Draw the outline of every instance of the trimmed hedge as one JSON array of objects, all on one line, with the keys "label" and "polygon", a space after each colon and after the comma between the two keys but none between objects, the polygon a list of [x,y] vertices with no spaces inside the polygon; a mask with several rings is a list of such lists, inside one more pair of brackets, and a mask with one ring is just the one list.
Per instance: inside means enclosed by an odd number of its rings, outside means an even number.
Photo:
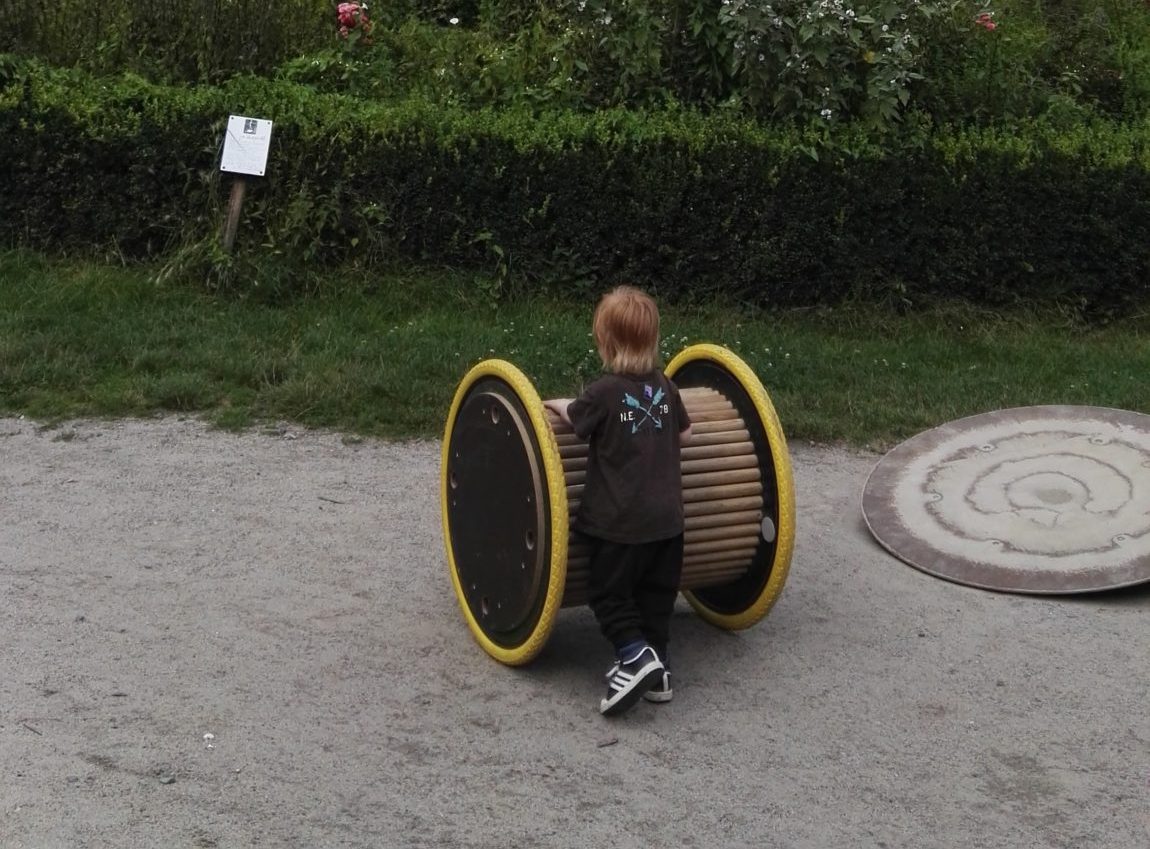
[{"label": "trimmed hedge", "polygon": [[521,111],[453,111],[418,103],[383,107],[280,82],[241,77],[221,87],[163,88],[130,78],[110,81],[0,58],[0,243],[73,250],[114,248],[128,257],[159,257],[190,238],[215,238],[228,186],[216,172],[223,125],[229,113],[264,116],[276,121],[267,179],[255,180],[248,194],[239,248],[248,254],[284,257],[299,265],[410,260],[496,272],[511,280],[581,291],[624,278],[668,297],[704,297],[717,293],[775,305],[832,303],[856,296],[912,302],[924,296],[960,297],[980,304],[1061,303],[1114,315],[1147,300],[1150,263],[1150,125],[1101,124],[1061,130],[1036,125],[1009,130],[957,130],[911,133],[879,143],[860,136],[820,137],[689,112],[532,115]]}]

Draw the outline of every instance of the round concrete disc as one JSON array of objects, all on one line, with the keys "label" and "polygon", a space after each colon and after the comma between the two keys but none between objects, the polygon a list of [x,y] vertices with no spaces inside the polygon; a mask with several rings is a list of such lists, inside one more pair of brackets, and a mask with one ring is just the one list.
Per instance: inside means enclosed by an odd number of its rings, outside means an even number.
[{"label": "round concrete disc", "polygon": [[872,471],[863,493],[863,515],[877,541],[899,559],[927,573],[966,585],[1002,591],[1039,594],[1092,592],[1150,582],[1150,415],[1103,408],[1070,406],[1039,406],[1003,410],[961,419],[919,434],[891,450]]}]

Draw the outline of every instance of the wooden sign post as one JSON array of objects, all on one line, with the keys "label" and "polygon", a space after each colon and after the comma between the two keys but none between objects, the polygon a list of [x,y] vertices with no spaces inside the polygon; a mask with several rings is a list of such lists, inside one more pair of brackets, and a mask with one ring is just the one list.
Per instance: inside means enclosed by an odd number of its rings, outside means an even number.
[{"label": "wooden sign post", "polygon": [[220,166],[220,171],[234,174],[227,214],[221,234],[223,248],[227,253],[232,251],[237,233],[243,203],[246,193],[248,176],[264,176],[272,133],[272,121],[233,115],[229,117]]}]

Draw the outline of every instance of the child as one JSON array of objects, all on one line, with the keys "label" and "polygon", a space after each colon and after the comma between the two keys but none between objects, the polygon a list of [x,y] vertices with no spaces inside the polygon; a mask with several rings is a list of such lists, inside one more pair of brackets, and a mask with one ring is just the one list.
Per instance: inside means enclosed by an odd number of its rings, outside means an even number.
[{"label": "child", "polygon": [[599,707],[604,715],[622,714],[644,696],[659,703],[669,701],[672,693],[667,658],[670,620],[679,586],[683,555],[683,518],[680,446],[690,439],[691,424],[676,387],[658,368],[659,309],[649,295],[624,285],[605,295],[595,309],[593,336],[607,374],[588,386],[578,399],[550,399],[544,405],[573,427],[579,437],[590,441],[586,482],[574,527],[591,546],[589,603],[605,637],[614,645],[617,661],[607,675],[608,690]]}]

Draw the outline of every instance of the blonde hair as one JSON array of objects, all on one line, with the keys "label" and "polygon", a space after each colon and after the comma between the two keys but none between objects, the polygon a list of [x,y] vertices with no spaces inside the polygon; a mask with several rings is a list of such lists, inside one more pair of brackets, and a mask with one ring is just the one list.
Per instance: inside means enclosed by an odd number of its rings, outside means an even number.
[{"label": "blonde hair", "polygon": [[631,286],[620,286],[603,296],[596,308],[593,321],[593,335],[605,368],[616,373],[644,374],[655,368],[658,359],[659,313],[655,301],[645,293]]}]

